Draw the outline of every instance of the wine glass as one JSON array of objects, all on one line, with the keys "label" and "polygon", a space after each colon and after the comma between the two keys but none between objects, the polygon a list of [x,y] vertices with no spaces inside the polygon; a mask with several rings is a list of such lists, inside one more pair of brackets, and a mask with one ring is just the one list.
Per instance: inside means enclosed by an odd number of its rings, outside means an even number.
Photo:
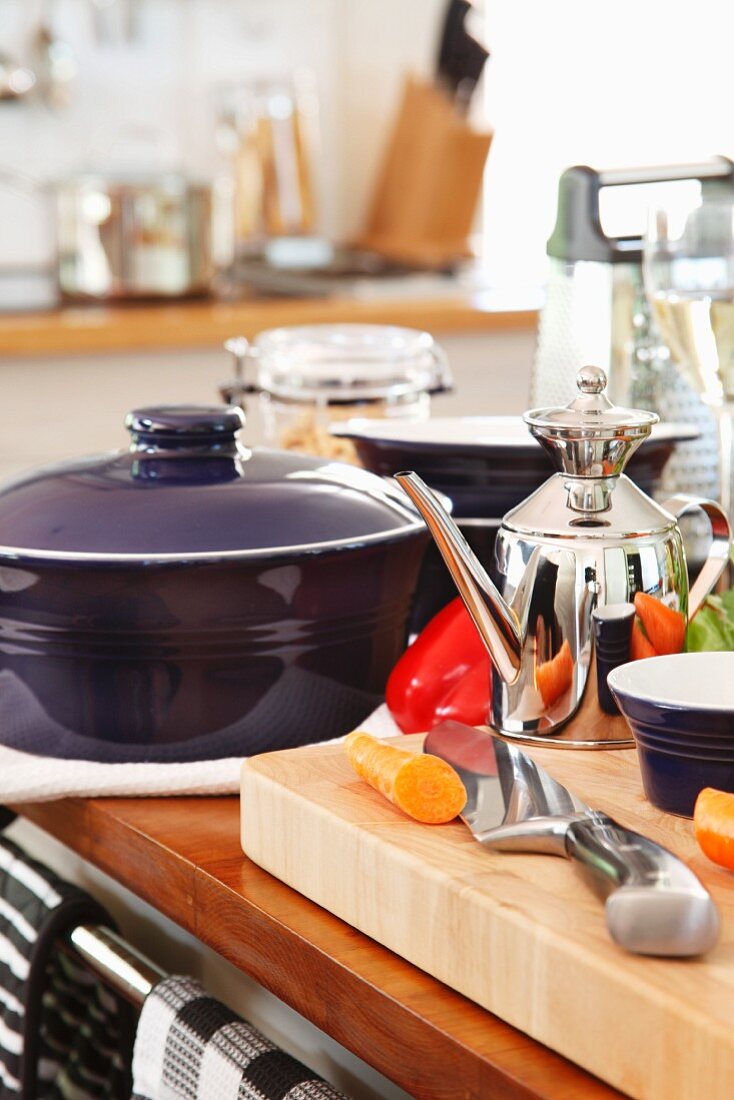
[{"label": "wine glass", "polygon": [[643,270],[646,292],[661,334],[680,373],[716,415],[719,439],[720,502],[728,517],[732,517],[734,501],[734,462],[732,453],[734,435],[734,197],[711,194],[686,205],[678,203],[656,208],[650,212],[648,231],[643,244]]}]

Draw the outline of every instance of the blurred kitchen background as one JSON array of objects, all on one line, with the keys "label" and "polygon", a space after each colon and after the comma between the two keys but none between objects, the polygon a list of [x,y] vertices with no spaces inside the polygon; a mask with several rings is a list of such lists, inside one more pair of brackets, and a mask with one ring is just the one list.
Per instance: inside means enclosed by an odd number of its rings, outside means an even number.
[{"label": "blurred kitchen background", "polygon": [[[3,165],[43,180],[56,180],[89,164],[145,153],[159,167],[182,167],[198,176],[211,177],[223,165],[216,127],[227,85],[283,80],[298,72],[311,76],[318,109],[318,146],[313,155],[318,200],[317,229],[335,239],[344,240],[359,230],[405,75],[432,74],[444,0],[141,0],[1,0],[0,51],[2,62],[40,70],[44,30],[54,38],[59,91],[44,98],[39,85],[20,101],[0,103],[0,156]],[[687,2],[603,3],[489,0],[478,5],[473,27],[492,53],[471,113],[477,125],[492,127],[495,134],[487,164],[484,210],[477,223],[488,284],[500,290],[524,292],[529,303],[545,279],[545,241],[552,226],[558,175],[570,163],[601,165],[682,162],[732,150],[727,107],[731,9],[725,0],[703,0],[692,13]],[[33,196],[11,185],[0,190],[0,269],[51,261],[48,214]]]},{"label": "blurred kitchen background", "polygon": [[[397,7],[383,0],[365,4],[355,0],[2,0],[0,7],[0,43],[3,54],[33,71],[40,26],[47,26],[68,49],[69,79],[58,107],[44,102],[37,87],[25,98],[0,106],[0,148],[3,165],[42,180],[56,180],[85,166],[128,160],[148,162],[154,168],[180,168],[207,180],[226,168],[226,156],[218,137],[229,91],[261,83],[286,84],[293,76],[312,91],[317,123],[309,133],[309,153],[318,205],[315,229],[340,240],[356,231],[382,149],[382,136],[394,110],[405,73],[428,69],[433,59],[443,0],[402,0]],[[36,197],[11,182],[0,192],[0,263],[4,269],[52,262],[48,216]]]}]

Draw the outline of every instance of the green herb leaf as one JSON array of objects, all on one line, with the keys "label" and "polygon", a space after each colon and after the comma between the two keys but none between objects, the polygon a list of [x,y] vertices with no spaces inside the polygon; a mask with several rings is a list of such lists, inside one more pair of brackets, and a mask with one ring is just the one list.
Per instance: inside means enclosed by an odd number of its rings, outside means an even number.
[{"label": "green herb leaf", "polygon": [[700,610],[689,625],[687,641],[688,651],[723,651],[734,650],[734,589],[730,589],[719,596],[709,596]]}]

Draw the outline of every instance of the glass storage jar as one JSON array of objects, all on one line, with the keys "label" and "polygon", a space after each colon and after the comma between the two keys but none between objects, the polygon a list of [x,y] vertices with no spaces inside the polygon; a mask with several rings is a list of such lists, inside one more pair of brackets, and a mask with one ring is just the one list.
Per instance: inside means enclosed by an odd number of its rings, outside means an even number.
[{"label": "glass storage jar", "polygon": [[229,161],[234,187],[234,218],[237,255],[248,254],[272,237],[297,236],[313,232],[318,219],[318,189],[315,168],[318,163],[318,101],[315,76],[310,70],[300,68],[288,77],[256,80],[252,82],[227,84],[219,88],[217,136],[219,148]]},{"label": "glass storage jar", "polygon": [[[238,372],[235,381],[221,390],[225,400],[241,404],[246,393],[258,393],[263,442],[272,447],[359,463],[353,443],[330,434],[330,424],[356,417],[395,417],[421,419],[429,416],[431,395],[451,390],[452,382],[445,352],[429,333],[396,326],[350,324],[324,325],[273,328],[259,333],[249,347],[243,338],[236,338],[225,345],[234,353]],[[247,380],[247,360],[255,364],[254,381]]]}]

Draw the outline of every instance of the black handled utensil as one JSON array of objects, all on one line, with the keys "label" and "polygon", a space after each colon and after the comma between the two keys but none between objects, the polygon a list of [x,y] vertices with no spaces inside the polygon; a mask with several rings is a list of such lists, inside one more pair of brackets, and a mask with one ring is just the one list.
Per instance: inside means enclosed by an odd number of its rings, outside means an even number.
[{"label": "black handled utensil", "polygon": [[719,911],[701,882],[680,859],[654,842],[622,826],[603,813],[592,810],[518,748],[484,731],[456,722],[445,722],[427,734],[423,751],[447,760],[459,774],[467,789],[467,803],[461,816],[479,843],[491,850],[537,852],[558,855],[574,860],[595,891],[605,898],[606,925],[613,941],[633,954],[690,957],[705,953],[717,943],[720,927]]},{"label": "black handled utensil", "polygon": [[445,14],[439,44],[436,67],[437,82],[445,89],[450,99],[462,113],[466,111],[487,59],[490,53],[465,29],[465,18],[473,7],[469,0],[449,0]]}]

